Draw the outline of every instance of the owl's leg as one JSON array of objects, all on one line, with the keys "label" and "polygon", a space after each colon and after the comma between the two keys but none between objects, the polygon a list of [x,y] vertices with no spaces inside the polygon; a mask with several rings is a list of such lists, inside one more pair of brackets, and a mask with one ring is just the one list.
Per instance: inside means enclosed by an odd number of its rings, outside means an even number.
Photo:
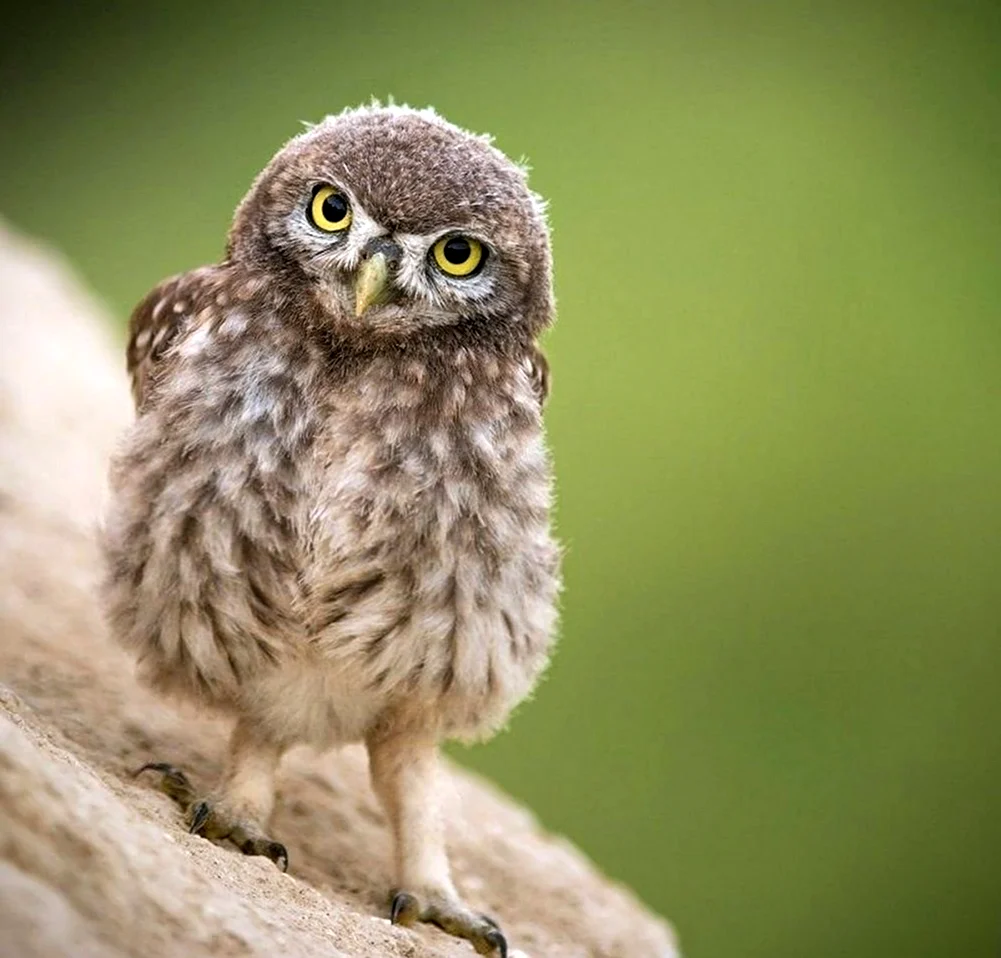
[{"label": "owl's leg", "polygon": [[151,770],[164,774],[159,787],[184,808],[190,832],[215,840],[229,839],[245,854],[267,856],[283,870],[287,870],[288,856],[285,846],[268,838],[264,827],[272,812],[274,803],[274,775],[281,756],[281,750],[255,733],[249,724],[240,719],[233,732],[226,768],[216,795],[200,798],[184,772],[173,766],[163,763],[149,763],[135,773]]},{"label": "owl's leg", "polygon": [[438,751],[435,741],[404,734],[386,736],[370,737],[368,745],[373,786],[383,805],[392,828],[395,842],[396,889],[392,895],[391,916],[394,923],[410,926],[419,921],[431,922],[451,934],[469,940],[479,954],[494,954],[507,958],[507,942],[494,920],[470,910],[461,900],[452,882],[445,848],[443,816],[437,792]]}]

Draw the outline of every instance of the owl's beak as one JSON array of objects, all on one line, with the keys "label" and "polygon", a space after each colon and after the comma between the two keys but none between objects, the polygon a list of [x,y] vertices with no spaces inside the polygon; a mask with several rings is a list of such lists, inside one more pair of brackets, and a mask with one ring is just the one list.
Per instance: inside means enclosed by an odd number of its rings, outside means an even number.
[{"label": "owl's beak", "polygon": [[383,236],[369,242],[366,251],[368,255],[358,270],[355,281],[356,316],[360,318],[370,306],[386,302],[393,297],[392,272],[400,262],[401,254],[400,247],[390,239]]},{"label": "owl's beak", "polygon": [[356,308],[356,316],[361,317],[368,307],[380,301],[385,295],[389,281],[389,265],[386,257],[382,252],[377,252],[363,262],[357,274],[355,282]]}]

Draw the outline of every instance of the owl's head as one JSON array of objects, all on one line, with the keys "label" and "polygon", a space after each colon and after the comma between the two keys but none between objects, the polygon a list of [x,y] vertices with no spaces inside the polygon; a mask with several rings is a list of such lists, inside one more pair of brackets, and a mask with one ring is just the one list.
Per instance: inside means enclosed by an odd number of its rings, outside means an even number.
[{"label": "owl's head", "polygon": [[264,169],[237,210],[227,249],[230,259],[272,276],[286,296],[307,296],[329,323],[354,336],[398,337],[445,326],[508,328],[534,334],[551,322],[553,311],[550,247],[543,202],[527,186],[525,170],[492,146],[488,138],[472,135],[427,110],[372,105],[329,117],[289,142]]}]

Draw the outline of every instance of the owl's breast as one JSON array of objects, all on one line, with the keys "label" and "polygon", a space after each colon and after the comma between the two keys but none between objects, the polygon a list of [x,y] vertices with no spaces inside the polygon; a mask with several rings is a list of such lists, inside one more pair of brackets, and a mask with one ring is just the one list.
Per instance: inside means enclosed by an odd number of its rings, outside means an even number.
[{"label": "owl's breast", "polygon": [[556,616],[559,553],[550,533],[551,478],[538,405],[520,366],[493,375],[457,376],[430,382],[427,371],[367,377],[334,398],[327,429],[318,447],[316,493],[310,512],[311,566],[306,575],[313,646],[378,696],[422,701],[437,711],[446,732],[472,736],[501,722],[510,708],[529,691],[546,662]]}]

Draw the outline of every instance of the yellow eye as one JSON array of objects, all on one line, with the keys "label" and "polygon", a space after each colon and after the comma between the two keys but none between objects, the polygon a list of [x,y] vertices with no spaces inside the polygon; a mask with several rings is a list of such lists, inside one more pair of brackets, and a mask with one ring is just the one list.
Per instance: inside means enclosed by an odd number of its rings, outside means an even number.
[{"label": "yellow eye", "polygon": [[346,196],[334,187],[328,186],[322,186],[315,191],[309,207],[310,220],[317,228],[327,232],[334,232],[346,229],[351,224],[352,216],[349,202]]},{"label": "yellow eye", "polygon": [[479,268],[484,258],[484,251],[481,243],[472,238],[456,234],[439,240],[433,247],[434,260],[439,268],[448,275],[459,277],[469,276]]}]

